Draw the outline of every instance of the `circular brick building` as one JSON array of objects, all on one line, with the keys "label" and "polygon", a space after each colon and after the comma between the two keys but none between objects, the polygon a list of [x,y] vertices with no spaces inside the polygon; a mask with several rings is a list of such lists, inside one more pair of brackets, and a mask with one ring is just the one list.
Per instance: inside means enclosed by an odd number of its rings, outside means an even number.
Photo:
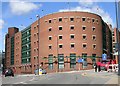
[{"label": "circular brick building", "polygon": [[[101,57],[102,53],[102,30],[102,18],[98,15],[92,13],[84,12],[79,12],[73,11],[75,12],[60,12],[47,15],[41,18],[40,17],[39,36],[39,62],[43,68],[47,70],[48,72],[59,71],[67,71],[75,69],[77,70],[85,68],[87,69],[92,68],[92,62],[93,64],[96,60],[96,57]],[[34,28],[34,29],[31,29],[31,35],[38,32],[38,30],[35,31],[35,26],[38,25],[38,21],[37,21],[31,25],[31,28]],[[80,58],[84,59],[85,63],[79,63],[77,62]],[[31,40],[35,40],[35,37],[30,36],[32,37]],[[34,50],[33,51],[32,58],[35,55]],[[31,43],[32,46],[30,47],[36,47]]]}]

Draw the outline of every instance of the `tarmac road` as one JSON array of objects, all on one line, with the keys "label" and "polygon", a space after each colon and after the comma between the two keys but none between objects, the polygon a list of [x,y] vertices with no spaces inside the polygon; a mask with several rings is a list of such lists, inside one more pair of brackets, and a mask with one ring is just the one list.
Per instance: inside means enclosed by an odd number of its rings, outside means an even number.
[{"label": "tarmac road", "polygon": [[[76,71],[70,72],[58,73],[54,73],[43,75],[32,75],[34,74],[30,75],[17,75],[14,77],[3,77],[2,79],[2,83],[5,84],[107,84],[105,83],[109,84],[109,80],[111,83],[110,79],[111,81],[111,78],[115,78],[111,84],[118,84],[118,76],[116,74],[112,73],[108,73],[104,72],[96,73],[92,70],[93,71]],[[116,78],[116,82],[115,80]]]}]

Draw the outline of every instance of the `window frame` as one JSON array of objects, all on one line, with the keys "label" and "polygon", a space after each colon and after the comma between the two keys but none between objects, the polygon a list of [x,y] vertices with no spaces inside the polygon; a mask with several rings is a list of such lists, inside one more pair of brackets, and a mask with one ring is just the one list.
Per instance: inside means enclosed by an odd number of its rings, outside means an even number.
[{"label": "window frame", "polygon": [[[63,47],[63,44],[59,44],[59,50],[60,49],[64,48]],[[61,45],[62,47],[60,48]]]},{"label": "window frame", "polygon": [[[82,23],[83,22],[87,21],[86,20],[86,17],[82,17]],[[84,18],[85,20],[83,21]]]},{"label": "window frame", "polygon": [[[87,49],[87,43],[82,43],[82,47],[83,49]],[[86,45],[86,47],[83,46]]]},{"label": "window frame", "polygon": [[[49,45],[48,46],[49,50],[52,50],[52,44],[51,44]],[[51,47],[51,48],[50,49],[50,47]]]},{"label": "window frame", "polygon": [[[87,39],[87,35],[86,34],[82,34],[82,39],[84,40],[88,40]],[[86,38],[84,39],[83,38],[83,36],[86,36]]]},{"label": "window frame", "polygon": [[52,23],[52,19],[49,19],[48,23]]},{"label": "window frame", "polygon": [[[94,41],[96,41],[96,35],[92,35],[92,39]],[[94,36],[95,38],[94,40],[93,38]]]},{"label": "window frame", "polygon": [[[70,40],[75,39],[75,34],[70,34],[70,39],[72,39]],[[73,39],[72,37],[73,35]]]},{"label": "window frame", "polygon": [[[58,35],[59,40],[62,40],[63,39],[63,35]],[[59,38],[62,37],[62,39]]]},{"label": "window frame", "polygon": [[[82,31],[85,31],[86,29],[86,26],[84,25],[82,25]],[[83,29],[84,27],[85,29]]]},{"label": "window frame", "polygon": [[75,28],[75,26],[74,25],[70,25],[70,30],[74,30]]},{"label": "window frame", "polygon": [[[60,32],[61,31],[62,31],[63,30],[63,26],[58,26]],[[61,27],[61,30],[60,29]]]},{"label": "window frame", "polygon": [[[62,17],[59,17],[58,20],[60,22],[62,22],[63,21]],[[61,18],[61,21],[60,20]]]},{"label": "window frame", "polygon": [[[92,47],[95,51],[96,47],[96,44],[94,44],[92,44]],[[94,46],[94,45],[95,45],[95,49]]]},{"label": "window frame", "polygon": [[52,36],[50,36],[49,35],[48,40],[52,40]]},{"label": "window frame", "polygon": [[[75,43],[70,43],[70,48],[73,49],[75,48]],[[71,46],[74,45],[74,47]]]},{"label": "window frame", "polygon": [[74,22],[74,17],[70,17],[70,22]]}]

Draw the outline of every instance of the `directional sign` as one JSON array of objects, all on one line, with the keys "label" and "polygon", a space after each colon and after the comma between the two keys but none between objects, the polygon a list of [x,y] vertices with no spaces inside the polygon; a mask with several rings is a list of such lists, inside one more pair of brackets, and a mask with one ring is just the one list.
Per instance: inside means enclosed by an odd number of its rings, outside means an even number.
[{"label": "directional sign", "polygon": [[79,63],[85,62],[84,61],[84,59],[81,58],[76,61]]},{"label": "directional sign", "polygon": [[107,60],[107,55],[106,54],[102,54],[102,60]]}]

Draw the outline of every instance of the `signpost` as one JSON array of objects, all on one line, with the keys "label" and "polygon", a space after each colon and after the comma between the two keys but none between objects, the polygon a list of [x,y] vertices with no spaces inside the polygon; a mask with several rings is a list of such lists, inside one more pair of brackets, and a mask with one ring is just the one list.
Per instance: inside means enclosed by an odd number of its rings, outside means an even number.
[{"label": "signpost", "polygon": [[42,75],[42,69],[38,69],[40,70],[38,71],[39,75]]},{"label": "signpost", "polygon": [[107,54],[102,54],[102,60],[105,61],[107,60]]},{"label": "signpost", "polygon": [[85,60],[81,58],[76,61],[79,63],[79,71],[80,69],[80,63],[83,63],[84,61]]}]

